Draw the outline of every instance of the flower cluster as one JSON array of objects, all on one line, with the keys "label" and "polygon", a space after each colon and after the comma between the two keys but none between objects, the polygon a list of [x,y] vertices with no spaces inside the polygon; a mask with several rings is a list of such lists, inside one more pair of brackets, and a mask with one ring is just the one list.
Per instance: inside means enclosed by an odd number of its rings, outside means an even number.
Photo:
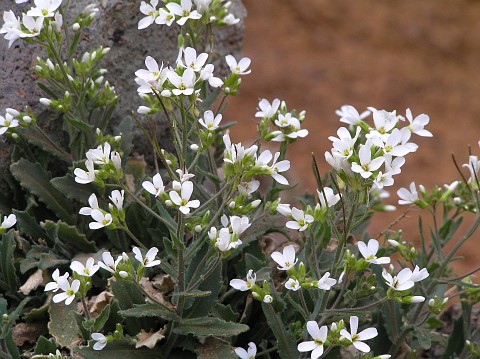
[{"label": "flower cluster", "polygon": [[[150,106],[140,106],[137,111],[139,114],[152,114],[159,111],[158,103],[148,96],[153,94],[167,98],[181,96],[199,96],[202,83],[208,82],[211,87],[216,88],[224,86],[225,93],[233,94],[237,91],[240,84],[238,76],[250,73],[248,69],[250,62],[250,58],[242,58],[238,63],[233,56],[227,55],[225,59],[232,73],[223,80],[218,77],[214,76],[214,64],[207,63],[208,57],[208,53],[198,53],[193,47],[187,47],[180,50],[176,63],[177,67],[159,65],[157,61],[151,56],[147,56],[145,60],[146,69],[140,69],[135,72],[136,77],[135,80],[138,86],[137,91],[142,98]],[[212,130],[211,127],[206,129]]]},{"label": "flower cluster", "polygon": [[[103,187],[103,181],[108,178],[121,179],[123,176],[120,153],[112,148],[111,144],[106,141],[103,145],[99,145],[97,148],[88,150],[86,153],[86,159],[85,164],[86,170],[77,167],[74,171],[75,179],[76,182],[82,184],[86,184],[94,182]],[[117,143],[122,139],[119,135],[114,139]],[[100,169],[95,169],[96,165]]]},{"label": "flower cluster", "polygon": [[[308,134],[308,130],[300,128],[305,118],[306,111],[303,111],[298,114],[294,111],[288,112],[285,102],[278,99],[274,99],[271,104],[267,99],[261,99],[258,105],[258,110],[255,115],[255,117],[260,118],[259,129],[262,138],[268,141],[281,142],[294,142],[299,138],[305,138]],[[276,130],[271,131],[270,125],[276,126]]]},{"label": "flower cluster", "polygon": [[268,304],[273,302],[273,298],[270,294],[270,288],[269,284],[265,281],[263,283],[263,288],[256,284],[257,279],[256,274],[251,268],[246,275],[246,281],[241,279],[232,279],[230,282],[230,286],[237,290],[244,291],[251,291],[253,298]]},{"label": "flower cluster", "polygon": [[116,228],[120,222],[124,222],[125,216],[123,207],[124,197],[124,191],[114,190],[109,197],[112,203],[109,204],[109,211],[105,211],[99,207],[98,200],[94,192],[91,194],[88,200],[90,207],[82,207],[78,213],[82,215],[91,216],[94,221],[89,223],[89,228],[94,230],[106,227]]},{"label": "flower cluster", "polygon": [[193,182],[188,180],[195,176],[186,172],[185,173],[180,169],[177,169],[180,181],[172,180],[172,191],[171,189],[167,195],[161,175],[157,173],[153,176],[152,181],[144,181],[142,184],[143,188],[148,192],[164,201],[167,206],[176,208],[185,215],[190,213],[191,208],[197,208],[201,205],[199,200],[190,200],[193,193]]},{"label": "flower cluster", "polygon": [[233,25],[241,21],[230,14],[227,13],[229,3],[223,4],[217,1],[209,0],[192,0],[181,0],[180,3],[173,1],[164,1],[165,7],[158,8],[159,0],[151,0],[148,2],[142,1],[140,7],[140,12],[145,15],[138,23],[138,29],[144,29],[155,23],[155,24],[171,26],[175,22],[181,26],[185,25],[187,21],[198,20],[203,19],[207,23],[212,23],[216,25]]},{"label": "flower cluster", "polygon": [[271,258],[279,265],[277,268],[282,271],[286,271],[289,277],[285,284],[285,289],[296,291],[302,287],[307,288],[316,288],[327,291],[338,282],[337,280],[330,277],[331,276],[330,272],[324,273],[322,277],[316,280],[306,277],[306,271],[304,263],[299,264],[298,271],[294,267],[298,260],[296,257],[295,248],[293,245],[289,245],[284,248],[282,252],[278,252],[276,251],[271,254]]},{"label": "flower cluster", "polygon": [[213,246],[215,247],[226,256],[233,250],[242,244],[240,237],[244,231],[250,227],[249,218],[245,216],[240,217],[238,216],[231,216],[228,218],[225,214],[221,218],[221,222],[223,227],[218,230],[212,226],[208,232],[208,236]]},{"label": "flower cluster", "polygon": [[[409,108],[406,112],[406,118],[409,124],[401,128],[398,126],[406,119],[402,116],[397,115],[395,111],[391,112],[376,109],[371,107],[361,114],[352,106],[346,105],[336,112],[341,117],[340,121],[350,125],[350,129],[343,127],[339,128],[337,132],[338,137],[330,136],[333,147],[331,151],[325,153],[326,160],[342,177],[346,181],[358,175],[357,180],[367,185],[380,189],[394,184],[393,176],[401,172],[401,168],[405,162],[405,156],[411,152],[415,152],[418,146],[409,140],[412,134],[429,137],[433,135],[423,128],[429,123],[429,116],[422,114],[414,118]],[[370,127],[364,120],[372,113],[374,127]]]}]

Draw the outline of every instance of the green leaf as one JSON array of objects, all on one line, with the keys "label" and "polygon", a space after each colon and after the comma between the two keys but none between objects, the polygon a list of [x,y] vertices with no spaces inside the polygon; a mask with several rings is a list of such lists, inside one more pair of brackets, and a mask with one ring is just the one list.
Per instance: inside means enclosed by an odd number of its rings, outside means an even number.
[{"label": "green leaf", "polygon": [[59,303],[54,303],[52,302],[49,309],[50,319],[48,326],[50,333],[59,345],[71,348],[74,346],[79,337],[79,331],[75,317],[76,309],[77,309],[75,303],[66,306],[63,302]]},{"label": "green leaf", "polygon": [[37,241],[40,239],[47,239],[47,236],[45,232],[38,223],[35,218],[25,211],[21,211],[13,210],[13,212],[16,216],[17,220],[17,227],[22,235],[27,235],[35,241]]},{"label": "green leaf", "polygon": [[76,354],[75,357],[87,359],[129,359],[133,358],[150,359],[157,359],[161,356],[158,350],[153,350],[142,348],[137,349],[134,347],[125,343],[114,342],[112,343],[108,343],[106,347],[100,351],[95,350],[91,349],[93,348],[85,347],[76,348],[72,351]]},{"label": "green leaf", "polygon": [[452,331],[449,336],[448,343],[443,356],[444,359],[456,358],[462,351],[465,345],[465,336],[463,328],[463,316],[461,316],[453,322],[453,327]]},{"label": "green leaf", "polygon": [[72,208],[70,204],[58,190],[56,190],[50,182],[50,175],[37,163],[33,163],[25,159],[22,159],[17,162],[12,164],[10,167],[11,172],[24,188],[34,194],[51,210],[61,219],[67,222],[72,222],[74,217]]},{"label": "green leaf", "polygon": [[61,221],[55,222],[48,220],[42,223],[42,228],[51,236],[52,240],[57,241],[57,240],[65,244],[71,245],[80,251],[87,253],[97,252],[97,250],[94,242],[88,241],[86,236],[78,231],[77,227],[69,225]]},{"label": "green leaf", "polygon": [[32,144],[38,146],[43,150],[68,163],[71,163],[72,159],[70,155],[59,147],[56,146],[43,135],[34,127],[18,127],[17,131],[23,139],[25,139]]},{"label": "green leaf", "polygon": [[211,314],[215,317],[220,318],[226,321],[236,321],[238,317],[238,313],[235,313],[232,308],[230,304],[226,305],[220,303],[216,303],[212,308],[211,310]]},{"label": "green leaf", "polygon": [[93,324],[92,328],[92,332],[100,332],[109,318],[111,305],[107,304],[103,309],[100,315],[95,318]]},{"label": "green leaf", "polygon": [[47,355],[51,353],[55,353],[56,349],[57,349],[57,345],[54,339],[53,338],[49,339],[43,336],[40,336],[35,346],[34,350],[34,354],[42,354]]},{"label": "green leaf", "polygon": [[73,176],[67,175],[68,176],[53,178],[50,182],[55,188],[61,192],[68,198],[77,200],[82,203],[87,203],[90,196],[95,191],[95,187],[90,184],[80,184],[76,183]]},{"label": "green leaf", "polygon": [[283,322],[279,314],[275,312],[271,304],[267,304],[262,302],[262,308],[266,318],[267,322],[273,333],[277,341],[278,346],[279,350],[278,351],[282,359],[296,359],[298,355],[296,343],[291,336],[287,331]]},{"label": "green leaf", "polygon": [[175,321],[179,321],[180,317],[175,313],[157,304],[153,303],[146,303],[148,304],[133,305],[133,307],[129,309],[119,311],[119,315],[120,314],[125,317],[133,317],[137,318],[146,317],[156,317],[169,320]]},{"label": "green leaf", "polygon": [[[145,300],[141,291],[133,283],[122,281],[116,281],[111,284],[113,294],[115,298],[118,302],[120,309],[127,310],[134,307],[134,305],[145,304]],[[133,317],[127,317],[125,329],[132,334],[137,334],[142,329],[142,325],[141,321],[137,318]]]},{"label": "green leaf", "polygon": [[210,291],[194,290],[192,290],[188,292],[183,292],[175,293],[174,296],[183,296],[188,298],[189,297],[205,297],[211,295],[212,292]]},{"label": "green leaf", "polygon": [[87,132],[88,132],[94,127],[83,121],[78,119],[70,118],[69,116],[65,116],[66,121],[73,126],[79,130],[84,133]]},{"label": "green leaf", "polygon": [[17,291],[17,277],[15,272],[14,259],[13,253],[14,253],[16,247],[16,243],[14,237],[14,231],[10,229],[7,233],[2,235],[2,239],[0,245],[0,279],[5,283],[7,292],[13,293]]},{"label": "green leaf", "polygon": [[428,330],[424,328],[417,328],[414,332],[419,344],[420,348],[424,350],[427,350],[431,348],[432,340],[432,336],[429,330]]},{"label": "green leaf", "polygon": [[197,318],[185,319],[180,322],[179,326],[174,329],[175,333],[182,335],[192,334],[200,337],[205,336],[228,337],[238,335],[249,330],[248,325],[231,322],[227,322],[219,318],[205,317],[199,317]]}]

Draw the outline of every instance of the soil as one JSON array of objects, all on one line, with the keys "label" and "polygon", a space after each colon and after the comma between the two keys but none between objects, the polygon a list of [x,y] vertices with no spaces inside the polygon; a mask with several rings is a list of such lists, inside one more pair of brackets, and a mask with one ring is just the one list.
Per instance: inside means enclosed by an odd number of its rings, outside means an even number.
[{"label": "soil", "polygon": [[[307,2],[286,0],[243,0],[247,10],[244,56],[252,58],[252,74],[244,77],[239,97],[231,100],[225,115],[227,119],[240,123],[232,132],[233,140],[247,143],[253,140],[256,129],[255,110],[260,98],[279,98],[285,100],[289,108],[308,111],[305,126],[310,132],[306,140],[299,141],[291,147],[289,158],[293,164],[289,180],[294,183],[298,182],[297,193],[314,192],[314,178],[311,174],[311,152],[316,154],[324,173],[329,167],[323,160],[323,153],[331,148],[327,137],[335,133],[340,124],[334,111],[344,104],[351,104],[360,110],[370,106],[381,109],[396,110],[402,115],[409,106],[415,116],[423,112],[430,116],[429,130],[434,134],[433,138],[414,137],[420,149],[407,157],[407,162],[392,189],[390,202],[395,204],[397,197],[395,192],[398,187],[407,187],[412,180],[429,188],[436,184],[450,183],[459,178],[451,159],[453,153],[460,163],[466,163],[470,144],[474,153],[480,154],[477,142],[480,138],[480,100],[480,2],[471,0],[444,1],[428,0],[378,1],[316,0]],[[457,264],[457,270],[462,273],[478,266],[480,250],[478,233],[475,238],[471,238],[462,254],[466,258]],[[418,210],[394,228],[403,228],[406,240],[419,240],[416,228]],[[404,208],[400,208],[393,214],[383,215],[368,229],[373,237],[388,223],[398,216]]]}]

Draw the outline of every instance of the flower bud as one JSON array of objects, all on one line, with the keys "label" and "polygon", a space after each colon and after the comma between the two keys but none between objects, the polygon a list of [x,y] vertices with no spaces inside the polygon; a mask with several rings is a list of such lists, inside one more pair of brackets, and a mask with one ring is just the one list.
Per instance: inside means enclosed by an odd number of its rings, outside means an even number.
[{"label": "flower bud", "polygon": [[23,122],[27,124],[31,123],[32,119],[30,116],[24,116],[22,119]]},{"label": "flower bud", "polygon": [[72,30],[76,32],[76,31],[80,30],[80,24],[76,23],[75,22],[72,26]]},{"label": "flower bud", "polygon": [[435,305],[435,300],[434,299],[430,299],[428,302],[428,305],[431,307]]},{"label": "flower bud", "polygon": [[229,208],[235,208],[236,204],[234,201],[231,201],[229,205]]},{"label": "flower bud", "polygon": [[401,246],[400,245],[400,243],[398,241],[390,239],[388,239],[389,244],[395,247]]},{"label": "flower bud", "polygon": [[261,204],[261,200],[259,199],[252,201],[250,204],[252,208],[256,208]]},{"label": "flower bud", "polygon": [[406,304],[414,304],[421,303],[425,301],[425,297],[421,296],[407,296],[402,299],[402,302]]},{"label": "flower bud", "polygon": [[128,276],[128,273],[125,271],[119,271],[119,273],[120,277],[125,278],[129,277]]},{"label": "flower bud", "polygon": [[263,297],[263,302],[268,304],[273,302],[273,297],[270,295],[265,295],[264,299]]},{"label": "flower bud", "polygon": [[190,147],[191,150],[193,151],[197,151],[199,148],[200,147],[196,144],[192,144]]},{"label": "flower bud", "polygon": [[13,116],[14,117],[18,117],[20,114],[20,112],[14,109],[10,108],[6,108],[6,112]]},{"label": "flower bud", "polygon": [[173,206],[173,202],[171,200],[167,200],[166,199],[165,204],[167,207],[172,207]]},{"label": "flower bud", "polygon": [[54,70],[55,67],[51,60],[48,58],[46,61],[46,63],[48,67],[50,70]]},{"label": "flower bud", "polygon": [[202,227],[201,225],[197,225],[194,227],[194,231],[197,233],[200,233],[202,231]]},{"label": "flower bud", "polygon": [[138,107],[137,112],[140,114],[144,114],[144,115],[152,113],[151,112],[151,108],[150,108],[146,106],[139,106],[139,109]]},{"label": "flower bud", "polygon": [[42,104],[46,106],[51,106],[49,105],[53,102],[49,99],[45,98],[41,98],[40,97],[39,102]]}]

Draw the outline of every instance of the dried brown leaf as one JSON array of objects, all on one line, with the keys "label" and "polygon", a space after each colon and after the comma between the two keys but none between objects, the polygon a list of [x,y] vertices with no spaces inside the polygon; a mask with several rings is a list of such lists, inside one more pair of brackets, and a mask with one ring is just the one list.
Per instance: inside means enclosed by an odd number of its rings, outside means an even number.
[{"label": "dried brown leaf", "polygon": [[146,332],[143,330],[137,335],[137,339],[136,341],[135,348],[139,348],[143,346],[148,348],[153,349],[157,343],[165,338],[165,328],[162,328],[162,329],[156,332]]},{"label": "dried brown leaf", "polygon": [[19,292],[21,292],[25,296],[30,294],[33,290],[37,289],[39,285],[43,284],[43,271],[39,269],[29,277],[25,283],[19,288]]},{"label": "dried brown leaf", "polygon": [[12,336],[15,343],[17,347],[23,346],[26,342],[34,344],[38,339],[42,335],[46,334],[46,326],[41,323],[19,323],[14,326]]},{"label": "dried brown leaf", "polygon": [[172,304],[172,303],[165,299],[165,294],[154,287],[152,281],[145,277],[144,277],[140,279],[140,284],[148,295],[167,307],[171,309],[175,309],[175,308]]}]

